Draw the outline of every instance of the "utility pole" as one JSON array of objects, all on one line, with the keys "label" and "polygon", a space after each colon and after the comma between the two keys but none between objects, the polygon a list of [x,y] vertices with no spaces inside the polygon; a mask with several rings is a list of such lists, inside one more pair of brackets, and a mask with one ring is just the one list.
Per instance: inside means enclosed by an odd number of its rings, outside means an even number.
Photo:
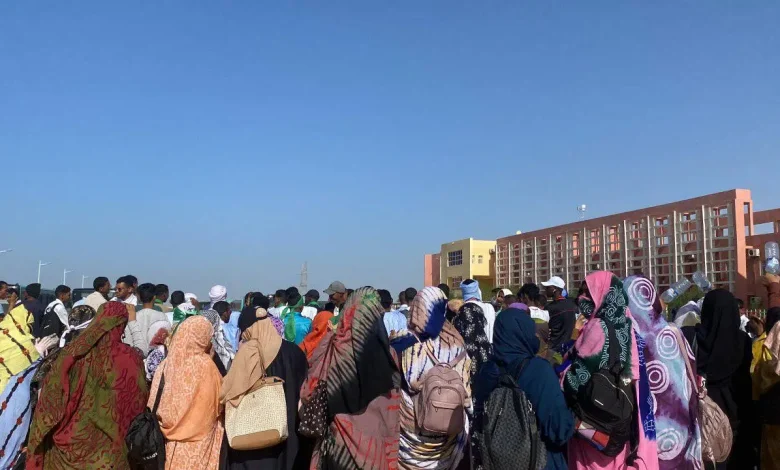
[{"label": "utility pole", "polygon": [[45,263],[40,260],[39,259],[38,270],[37,283],[40,284],[41,278],[41,267],[44,266],[51,264],[50,262],[45,262]]},{"label": "utility pole", "polygon": [[304,262],[301,272],[300,277],[300,291],[303,295],[308,289],[308,275],[307,262]]}]

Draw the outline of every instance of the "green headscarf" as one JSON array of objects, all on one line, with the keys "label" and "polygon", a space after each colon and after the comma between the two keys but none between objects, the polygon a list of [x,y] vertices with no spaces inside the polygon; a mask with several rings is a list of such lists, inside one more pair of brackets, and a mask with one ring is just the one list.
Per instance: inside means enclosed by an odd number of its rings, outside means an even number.
[{"label": "green headscarf", "polygon": [[299,297],[299,300],[293,305],[289,305],[285,307],[280,316],[285,325],[284,334],[285,339],[294,343],[296,338],[295,321],[295,309],[304,305],[303,297]]}]

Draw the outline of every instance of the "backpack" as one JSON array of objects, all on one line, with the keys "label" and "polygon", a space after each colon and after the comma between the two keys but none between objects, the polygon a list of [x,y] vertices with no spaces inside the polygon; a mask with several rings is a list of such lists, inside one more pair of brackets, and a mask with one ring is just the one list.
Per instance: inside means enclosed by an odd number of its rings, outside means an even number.
[{"label": "backpack", "polygon": [[156,414],[161,397],[165,382],[164,375],[162,375],[152,410],[147,409],[134,418],[129,427],[126,435],[125,442],[128,451],[127,458],[131,470],[164,470],[166,458],[165,447],[165,440],[160,428],[159,422]]},{"label": "backpack", "polygon": [[[503,370],[498,385],[490,394],[485,404],[482,420],[483,434],[480,443],[482,463],[486,470],[537,470],[545,468],[547,453],[539,433],[536,417],[532,406],[512,375]],[[520,364],[519,375],[531,359],[527,358]]]},{"label": "backpack", "polygon": [[55,307],[60,304],[54,304],[54,305],[47,307],[44,312],[41,325],[41,337],[45,337],[55,335],[60,338],[65,330],[65,326],[61,321],[59,317],[55,311]]},{"label": "backpack", "polygon": [[465,349],[449,363],[440,363],[430,348],[430,343],[425,343],[423,347],[435,365],[423,374],[420,381],[421,385],[419,391],[413,398],[416,422],[418,428],[429,433],[441,435],[455,436],[461,433],[465,427],[465,405],[467,395],[462,376],[452,367],[467,356]]},{"label": "backpack", "polygon": [[608,332],[608,345],[609,362],[606,366],[592,375],[590,380],[576,393],[572,408],[576,417],[584,424],[583,429],[592,429],[599,433],[598,439],[587,439],[603,453],[608,456],[617,456],[624,448],[626,443],[631,439],[633,418],[636,414],[636,401],[633,384],[624,382],[621,376],[620,354],[618,341],[613,326],[606,324]]}]

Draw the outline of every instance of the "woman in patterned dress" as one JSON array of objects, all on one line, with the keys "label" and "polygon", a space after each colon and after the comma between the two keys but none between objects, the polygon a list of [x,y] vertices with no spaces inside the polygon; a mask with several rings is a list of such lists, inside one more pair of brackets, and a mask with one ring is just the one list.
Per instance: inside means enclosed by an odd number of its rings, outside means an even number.
[{"label": "woman in patterned dress", "polygon": [[155,373],[147,406],[153,408],[158,388],[163,380],[163,389],[157,413],[162,433],[166,439],[166,470],[218,470],[220,453],[224,431],[220,418],[221,410],[219,399],[221,376],[211,357],[213,328],[207,319],[201,316],[191,316],[180,323],[170,345],[168,354]]}]

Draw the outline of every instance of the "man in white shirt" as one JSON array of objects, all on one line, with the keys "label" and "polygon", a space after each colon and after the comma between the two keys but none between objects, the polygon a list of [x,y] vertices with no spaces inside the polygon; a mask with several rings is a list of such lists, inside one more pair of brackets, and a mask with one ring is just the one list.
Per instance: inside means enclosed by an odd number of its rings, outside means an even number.
[{"label": "man in white shirt", "polygon": [[272,316],[279,318],[283,311],[287,306],[287,291],[279,289],[275,292],[274,297],[274,307],[270,308],[267,312]]},{"label": "man in white shirt", "polygon": [[85,299],[85,304],[93,308],[97,312],[100,307],[101,306],[108,301],[108,295],[111,289],[111,284],[108,278],[100,276],[94,279],[93,284],[94,292],[88,295]]},{"label": "man in white shirt", "polygon": [[134,293],[133,278],[130,276],[123,276],[116,280],[116,294],[112,301],[117,301],[136,306],[138,303],[138,299]]},{"label": "man in white shirt", "polygon": [[59,285],[55,290],[56,299],[47,306],[44,312],[41,334],[41,338],[53,335],[60,337],[68,325],[68,314],[65,303],[70,301],[71,295],[71,289],[67,286],[63,285]]},{"label": "man in white shirt", "polygon": [[308,291],[305,295],[304,306],[301,315],[309,319],[313,320],[319,311],[319,302],[320,295],[317,290],[312,289]]},{"label": "man in white shirt", "polygon": [[148,355],[149,351],[149,341],[156,332],[150,332],[150,327],[158,322],[163,322],[170,325],[167,314],[154,309],[154,302],[156,289],[154,284],[146,283],[139,286],[138,290],[141,300],[143,309],[137,311],[135,317],[135,321],[128,321],[123,338],[124,343],[135,347],[142,351],[144,357]]}]

